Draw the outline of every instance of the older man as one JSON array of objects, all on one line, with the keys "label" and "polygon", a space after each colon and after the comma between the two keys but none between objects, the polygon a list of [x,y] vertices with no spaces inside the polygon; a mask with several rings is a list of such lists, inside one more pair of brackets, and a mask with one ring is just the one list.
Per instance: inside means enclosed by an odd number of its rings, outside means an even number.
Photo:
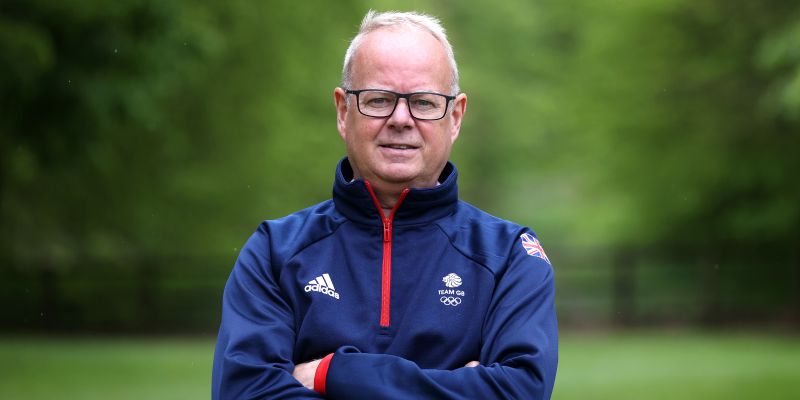
[{"label": "older man", "polygon": [[551,265],[532,230],[491,216],[457,199],[456,168],[447,161],[466,110],[466,94],[459,93],[457,68],[449,42],[436,18],[416,13],[369,13],[346,53],[342,87],[334,90],[338,129],[348,154],[337,166],[332,199],[279,220],[263,222],[244,247],[225,288],[222,319],[214,361],[212,398],[274,398],[407,399],[426,398],[519,399],[550,398],[557,364],[557,326],[553,302],[554,286]]}]

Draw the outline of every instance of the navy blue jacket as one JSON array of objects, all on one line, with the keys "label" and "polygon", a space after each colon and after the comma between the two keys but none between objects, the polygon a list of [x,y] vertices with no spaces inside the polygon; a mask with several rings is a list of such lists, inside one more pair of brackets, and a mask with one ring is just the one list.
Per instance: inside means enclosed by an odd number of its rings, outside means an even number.
[{"label": "navy blue jacket", "polygon": [[[222,318],[213,365],[212,399],[291,398],[372,399],[543,399],[551,396],[557,367],[557,324],[555,315],[553,270],[532,230],[490,215],[458,199],[455,167],[448,163],[436,188],[406,190],[391,215],[384,216],[368,182],[353,179],[348,159],[342,159],[336,171],[333,199],[275,221],[264,221],[242,249],[224,290]],[[291,376],[295,364],[323,358],[315,376],[315,391],[306,389]],[[481,366],[465,369],[466,362],[478,360]]]}]

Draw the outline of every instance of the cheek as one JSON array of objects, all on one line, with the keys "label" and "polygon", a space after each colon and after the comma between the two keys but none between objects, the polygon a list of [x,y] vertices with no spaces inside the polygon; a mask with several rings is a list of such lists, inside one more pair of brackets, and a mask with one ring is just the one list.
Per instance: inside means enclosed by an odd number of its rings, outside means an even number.
[{"label": "cheek", "polygon": [[440,126],[435,129],[430,131],[426,134],[430,149],[435,152],[445,152],[449,149],[452,144],[452,137],[449,128],[444,126]]},{"label": "cheek", "polygon": [[346,146],[351,150],[357,151],[362,154],[373,146],[374,141],[381,129],[380,121],[367,120],[360,118],[353,118],[347,122],[349,122],[348,128],[345,140]]},{"label": "cheek", "polygon": [[353,129],[350,130],[358,137],[361,139],[370,139],[376,136],[382,127],[382,120],[357,116],[348,121]]}]

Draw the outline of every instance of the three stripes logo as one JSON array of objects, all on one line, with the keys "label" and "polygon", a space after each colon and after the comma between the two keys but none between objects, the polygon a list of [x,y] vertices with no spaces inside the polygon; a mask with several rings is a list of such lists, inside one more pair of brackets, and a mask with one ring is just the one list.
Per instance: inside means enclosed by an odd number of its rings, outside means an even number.
[{"label": "three stripes logo", "polygon": [[339,293],[335,291],[335,288],[329,274],[325,273],[310,281],[304,288],[305,292],[310,292],[312,291],[322,293],[330,296],[338,300],[340,297]]}]

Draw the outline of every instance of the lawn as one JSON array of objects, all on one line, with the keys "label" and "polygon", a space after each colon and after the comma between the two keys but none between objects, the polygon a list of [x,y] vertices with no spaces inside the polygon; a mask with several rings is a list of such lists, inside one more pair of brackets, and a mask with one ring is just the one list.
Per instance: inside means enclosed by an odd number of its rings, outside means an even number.
[{"label": "lawn", "polygon": [[[677,333],[637,333],[618,334],[563,334],[561,340],[561,358],[554,400],[580,399],[800,399],[800,337],[785,335],[768,335]],[[43,338],[2,337],[0,341],[0,399],[208,399],[213,343],[213,338]]]},{"label": "lawn", "polygon": [[210,378],[214,344],[212,339],[179,338],[11,338],[0,338],[0,399],[78,399],[82,400],[105,399],[202,399],[210,397]]},{"label": "lawn", "polygon": [[784,335],[724,334],[705,334],[681,332],[661,333],[632,333],[608,335],[564,335],[561,340],[559,369],[553,399],[559,400],[578,399],[645,399],[649,400],[670,399],[800,399],[800,337]]}]

